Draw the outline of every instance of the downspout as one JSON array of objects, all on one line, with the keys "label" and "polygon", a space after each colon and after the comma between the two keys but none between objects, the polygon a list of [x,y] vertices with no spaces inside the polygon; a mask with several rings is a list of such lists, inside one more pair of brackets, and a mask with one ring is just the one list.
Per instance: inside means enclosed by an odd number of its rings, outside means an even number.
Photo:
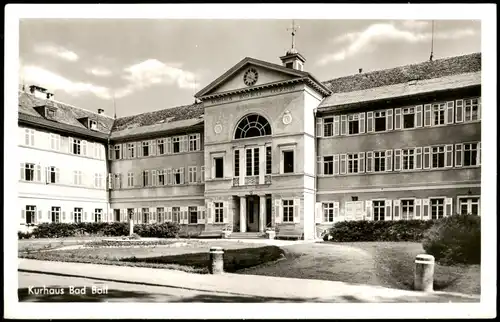
[{"label": "downspout", "polygon": [[318,156],[317,145],[318,147],[318,136],[316,132],[317,116],[317,108],[314,108],[313,112],[314,114],[314,127],[315,131],[314,140],[314,149],[315,153],[314,168],[314,214],[313,218],[314,222],[314,235],[316,240],[318,238],[317,234],[316,219],[316,212],[317,194],[318,186],[317,184],[318,164],[317,160]]}]

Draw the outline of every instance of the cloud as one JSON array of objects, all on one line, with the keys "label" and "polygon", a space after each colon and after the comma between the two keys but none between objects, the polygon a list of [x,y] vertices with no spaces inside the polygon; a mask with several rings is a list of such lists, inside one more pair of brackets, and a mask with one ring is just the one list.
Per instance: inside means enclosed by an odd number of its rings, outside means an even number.
[{"label": "cloud", "polygon": [[112,72],[109,70],[105,68],[101,67],[96,67],[92,68],[88,68],[84,71],[87,72],[89,74],[100,77],[104,77],[111,76]]},{"label": "cloud", "polygon": [[401,22],[402,26],[409,29],[424,29],[432,23],[430,21],[420,20],[405,20]]},{"label": "cloud", "polygon": [[[341,49],[333,53],[323,55],[318,62],[318,65],[325,65],[333,61],[341,61],[362,52],[367,52],[371,51],[378,45],[385,42],[392,42],[397,41],[407,43],[417,43],[430,40],[432,35],[430,30],[424,31],[406,30],[396,27],[394,24],[388,23],[371,24],[364,30],[360,32],[353,32],[342,35],[334,39],[333,43],[337,45],[341,44],[345,44]],[[471,29],[455,29],[451,30],[438,32],[434,34],[435,39],[459,39],[465,37],[474,35],[475,31]]]},{"label": "cloud", "polygon": [[67,49],[63,47],[46,44],[42,44],[40,45],[36,45],[35,48],[35,52],[39,54],[43,54],[61,58],[65,60],[73,62],[78,61],[79,57],[75,52],[68,50]]},{"label": "cloud", "polygon": [[101,86],[90,84],[92,83],[76,82],[71,80],[40,67],[31,65],[23,67],[21,75],[27,83],[34,83],[52,90],[60,90],[72,95],[77,96],[84,93],[91,93],[102,99],[109,99],[112,97],[108,88]]}]

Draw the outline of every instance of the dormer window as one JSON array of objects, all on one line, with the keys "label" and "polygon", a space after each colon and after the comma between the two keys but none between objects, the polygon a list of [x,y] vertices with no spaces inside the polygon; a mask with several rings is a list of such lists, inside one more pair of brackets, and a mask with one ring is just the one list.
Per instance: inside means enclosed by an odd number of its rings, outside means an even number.
[{"label": "dormer window", "polygon": [[94,120],[89,120],[89,128],[93,130],[97,130],[97,122]]},{"label": "dormer window", "polygon": [[293,62],[288,62],[290,63],[286,63],[285,67],[288,68],[293,69]]},{"label": "dormer window", "polygon": [[54,108],[46,107],[46,117],[49,118],[55,118],[56,114],[56,110]]}]

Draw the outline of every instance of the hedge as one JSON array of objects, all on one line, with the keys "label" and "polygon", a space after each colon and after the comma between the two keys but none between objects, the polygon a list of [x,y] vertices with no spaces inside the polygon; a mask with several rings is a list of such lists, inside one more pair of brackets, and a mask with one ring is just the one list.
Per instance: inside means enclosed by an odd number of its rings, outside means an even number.
[{"label": "hedge", "polygon": [[[42,223],[35,227],[31,233],[18,232],[18,238],[51,238],[66,237],[89,236],[125,236],[129,234],[129,223],[119,222],[111,223]],[[138,224],[134,225],[134,233],[141,237],[151,237],[168,238],[177,237],[179,232],[179,223],[167,222],[166,223],[146,224]]]},{"label": "hedge", "polygon": [[400,221],[345,221],[335,223],[323,237],[324,241],[328,240],[334,242],[359,242],[382,241],[407,241],[420,242],[424,237],[424,233],[435,224],[436,220],[423,221],[421,220],[402,220]]}]

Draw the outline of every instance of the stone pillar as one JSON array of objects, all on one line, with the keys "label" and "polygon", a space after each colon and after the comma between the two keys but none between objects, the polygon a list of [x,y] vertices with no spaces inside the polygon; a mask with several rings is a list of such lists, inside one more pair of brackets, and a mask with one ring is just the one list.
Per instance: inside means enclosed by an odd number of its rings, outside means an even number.
[{"label": "stone pillar", "polygon": [[224,252],[222,248],[223,247],[211,247],[210,250],[210,256],[209,273],[212,274],[220,274],[224,272],[223,266],[224,268],[223,256]]},{"label": "stone pillar", "polygon": [[421,254],[416,256],[415,262],[415,266],[414,287],[416,291],[433,292],[433,280],[435,260],[432,255],[425,254]]},{"label": "stone pillar", "polygon": [[243,186],[245,185],[246,167],[246,157],[245,150],[244,148],[240,148],[239,151],[239,159],[240,157],[239,164],[239,186]]},{"label": "stone pillar", "polygon": [[241,197],[240,198],[240,232],[246,232],[246,210],[247,212],[246,203],[246,198],[247,197],[243,196]]},{"label": "stone pillar", "polygon": [[259,222],[259,232],[264,232],[266,227],[265,228],[266,210],[266,196],[264,195],[260,195],[262,196],[259,196],[260,205]]}]

